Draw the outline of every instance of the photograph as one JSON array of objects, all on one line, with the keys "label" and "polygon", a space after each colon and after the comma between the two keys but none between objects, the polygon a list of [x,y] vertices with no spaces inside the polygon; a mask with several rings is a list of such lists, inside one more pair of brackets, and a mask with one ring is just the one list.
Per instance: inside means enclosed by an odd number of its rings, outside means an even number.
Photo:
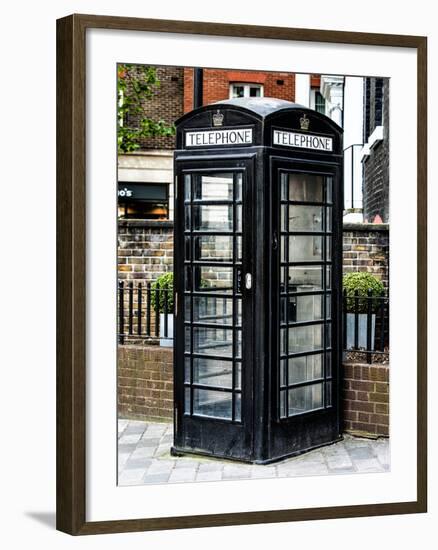
[{"label": "photograph", "polygon": [[117,266],[113,266],[117,307],[117,486],[127,486],[351,474],[390,473],[390,275],[390,79],[385,77],[203,67],[118,63],[114,123],[117,127]]}]

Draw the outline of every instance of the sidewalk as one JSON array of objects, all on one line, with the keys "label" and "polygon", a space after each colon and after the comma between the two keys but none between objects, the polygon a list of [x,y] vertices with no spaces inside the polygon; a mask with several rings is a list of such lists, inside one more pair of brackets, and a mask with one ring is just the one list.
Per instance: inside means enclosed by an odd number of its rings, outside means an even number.
[{"label": "sidewalk", "polygon": [[166,423],[151,423],[119,419],[118,424],[119,435],[118,442],[118,463],[119,471],[118,484],[122,486],[181,482],[210,481],[320,475],[351,473],[375,473],[389,471],[389,439],[370,440],[346,435],[344,441],[331,445],[270,465],[251,465],[217,459],[191,456],[183,457],[172,457],[169,451],[173,437],[173,425]]}]

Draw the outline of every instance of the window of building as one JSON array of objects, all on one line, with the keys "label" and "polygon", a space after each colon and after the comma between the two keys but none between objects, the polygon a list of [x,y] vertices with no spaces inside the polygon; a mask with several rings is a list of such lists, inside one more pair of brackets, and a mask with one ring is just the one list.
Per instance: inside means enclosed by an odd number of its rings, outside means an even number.
[{"label": "window of building", "polygon": [[168,184],[137,183],[127,182],[119,182],[118,187],[118,217],[122,219],[141,219],[164,220],[169,218],[169,209]]},{"label": "window of building", "polygon": [[249,83],[230,83],[230,98],[251,97],[263,97],[263,85],[259,84]]},{"label": "window of building", "polygon": [[315,109],[318,113],[325,114],[326,104],[326,103],[325,99],[319,91],[315,91]]}]

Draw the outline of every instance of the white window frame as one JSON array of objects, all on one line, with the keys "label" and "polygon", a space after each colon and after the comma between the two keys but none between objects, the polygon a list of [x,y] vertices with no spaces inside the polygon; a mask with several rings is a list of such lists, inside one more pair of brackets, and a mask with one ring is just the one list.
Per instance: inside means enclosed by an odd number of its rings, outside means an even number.
[{"label": "white window frame", "polygon": [[244,98],[249,98],[250,96],[249,92],[251,87],[252,88],[256,88],[260,89],[260,96],[258,97],[264,97],[264,85],[262,84],[257,83],[235,82],[231,82],[229,88],[229,98],[232,99],[234,98],[233,92],[233,88],[236,86],[240,86],[244,87]]}]

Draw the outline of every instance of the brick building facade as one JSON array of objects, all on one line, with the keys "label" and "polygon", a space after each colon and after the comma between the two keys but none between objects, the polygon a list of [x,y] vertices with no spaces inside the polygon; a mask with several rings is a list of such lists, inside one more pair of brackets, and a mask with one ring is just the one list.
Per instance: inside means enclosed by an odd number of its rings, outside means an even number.
[{"label": "brick building facade", "polygon": [[383,78],[364,78],[365,94],[364,135],[365,153],[362,160],[363,168],[363,212],[364,220],[369,222],[380,221],[389,223],[389,79]]},{"label": "brick building facade", "polygon": [[[264,97],[274,97],[285,100],[294,101],[295,97],[295,76],[293,73],[279,72],[266,72],[244,71],[217,69],[203,69],[203,105],[205,105],[230,98],[230,85],[235,84],[255,84],[260,86]],[[194,68],[184,68],[184,113],[188,112],[193,109]]]},{"label": "brick building facade", "polygon": [[[119,345],[118,368],[118,392],[119,414],[131,418],[168,420],[172,418],[173,398],[172,350],[148,345]],[[173,270],[173,233],[172,210],[169,209],[169,220],[119,220],[119,279],[128,282],[152,282],[161,274]],[[343,397],[346,430],[377,435],[388,435],[389,418],[388,414],[389,364],[365,365],[349,363],[343,366],[345,376]],[[388,195],[388,110],[389,92],[386,80],[381,86],[375,82],[369,82],[366,142],[377,128],[383,127],[383,139],[376,139],[363,161],[365,218],[373,222],[378,214],[384,222],[389,218]],[[344,227],[344,271],[366,271],[374,273],[388,286],[389,274],[389,230],[386,224],[349,224]],[[253,84],[260,87],[261,95],[294,101],[296,94],[296,79],[294,74],[228,70],[203,69],[203,105],[230,98],[232,84]],[[173,198],[172,151],[175,145],[173,136],[142,139],[140,150],[134,154],[119,156],[119,181],[167,183],[169,187],[169,206]],[[180,116],[193,108],[193,68],[157,67],[157,75],[161,85],[154,90],[153,98],[144,102],[144,114],[156,120],[163,120],[170,125]],[[312,91],[318,90],[321,80],[318,75],[310,75],[309,84]],[[380,92],[382,99],[380,110],[378,102]]]},{"label": "brick building facade", "polygon": [[[152,97],[143,100],[141,104],[142,110],[142,116],[157,121],[163,120],[169,126],[173,125],[176,119],[183,115],[183,111],[184,69],[182,67],[158,66],[155,73],[160,84],[153,86]],[[173,150],[175,147],[175,136],[159,136],[144,138],[140,141],[140,149],[164,149]],[[127,86],[132,86],[131,82],[133,77],[141,77],[141,71],[139,66],[132,66],[127,73]],[[128,126],[138,127],[140,116],[139,114],[129,115],[125,118]]]}]

